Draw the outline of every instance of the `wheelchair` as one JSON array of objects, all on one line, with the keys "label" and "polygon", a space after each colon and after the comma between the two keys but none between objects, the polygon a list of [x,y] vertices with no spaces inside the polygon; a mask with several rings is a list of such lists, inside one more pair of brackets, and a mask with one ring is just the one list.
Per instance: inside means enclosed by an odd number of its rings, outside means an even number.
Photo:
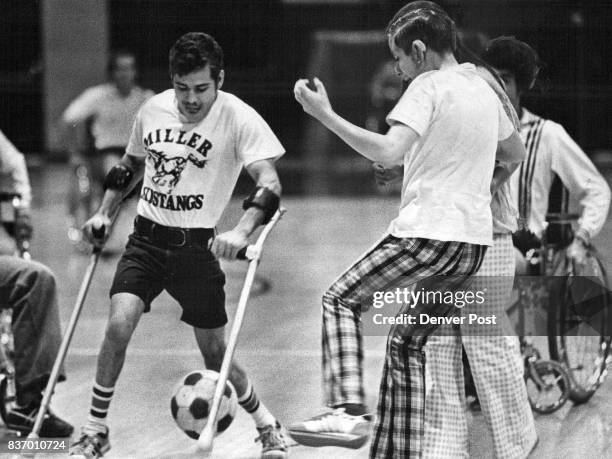
[{"label": "wheelchair", "polygon": [[[573,239],[572,222],[579,218],[577,214],[557,213],[548,213],[547,218],[548,225],[542,241],[526,252],[528,275],[515,281],[519,296],[518,301],[509,310],[518,310],[521,344],[525,361],[525,378],[530,402],[534,411],[543,414],[551,413],[562,407],[569,398],[574,404],[585,403],[591,398],[606,376],[611,344],[609,283],[604,265],[594,246],[587,247],[586,264],[577,269],[567,257],[567,248]],[[529,329],[539,320],[544,321],[550,360],[541,360],[541,354],[534,346],[532,336],[542,334]]]},{"label": "wheelchair", "polygon": [[[0,417],[6,426],[6,414],[13,409],[16,403],[16,389],[14,359],[14,342],[12,330],[12,309],[3,307],[0,311]],[[17,250],[15,255],[27,260],[32,259],[29,252],[30,244],[29,239],[22,237],[15,227],[22,197],[17,193],[0,192],[0,221],[8,234],[14,238]]]},{"label": "wheelchair", "polygon": [[[591,244],[587,249],[586,263],[582,266],[576,267],[566,259],[566,244],[557,245],[550,243],[545,246],[544,260],[549,260],[550,271],[544,274],[557,278],[561,276],[562,281],[556,282],[551,294],[547,320],[548,328],[548,341],[551,358],[563,364],[570,378],[571,386],[569,398],[576,404],[585,403],[591,398],[606,376],[611,344],[609,283],[606,269],[595,247]],[[547,233],[563,233],[563,227],[571,224],[579,216],[571,214],[548,214],[549,228]],[[551,239],[564,240],[563,236]]]}]

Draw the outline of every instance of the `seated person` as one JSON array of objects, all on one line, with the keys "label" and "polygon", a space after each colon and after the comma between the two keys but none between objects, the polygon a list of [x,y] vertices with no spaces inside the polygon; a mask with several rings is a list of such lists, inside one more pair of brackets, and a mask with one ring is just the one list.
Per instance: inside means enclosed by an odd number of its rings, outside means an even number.
[{"label": "seated person", "polygon": [[[13,256],[14,250],[14,242],[2,227],[0,234],[0,247],[4,247],[5,253],[0,254],[0,307],[13,309],[12,326],[15,348],[14,360],[17,398],[15,407],[8,412],[5,420],[8,428],[27,434],[32,430],[42,399],[42,392],[45,388],[61,343],[61,335],[55,278],[49,269],[42,264]],[[28,236],[31,231],[29,224],[29,207],[31,192],[24,157],[0,131],[0,190],[6,192],[16,192],[22,196],[21,203],[23,207],[19,210],[15,230],[20,236]],[[74,428],[48,410],[39,433],[40,437],[70,437]],[[59,379],[66,379],[63,373]]]}]

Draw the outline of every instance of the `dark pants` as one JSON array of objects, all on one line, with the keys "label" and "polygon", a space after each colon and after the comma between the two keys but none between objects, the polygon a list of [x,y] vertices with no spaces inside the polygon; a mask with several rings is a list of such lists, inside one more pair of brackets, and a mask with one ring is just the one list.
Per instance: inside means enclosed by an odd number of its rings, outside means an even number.
[{"label": "dark pants", "polygon": [[[18,400],[19,404],[26,404],[38,397],[45,386],[49,377],[61,343],[61,331],[57,301],[56,284],[53,274],[45,265],[32,261],[28,261],[12,256],[0,256],[0,307],[13,309],[12,326],[14,338],[15,352],[14,362],[16,374]],[[66,379],[62,370],[60,380]]]}]

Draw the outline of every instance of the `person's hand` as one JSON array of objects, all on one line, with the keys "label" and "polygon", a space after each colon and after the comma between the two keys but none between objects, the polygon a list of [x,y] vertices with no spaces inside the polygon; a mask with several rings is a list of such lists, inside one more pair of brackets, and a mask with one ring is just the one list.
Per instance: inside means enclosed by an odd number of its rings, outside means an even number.
[{"label": "person's hand", "polygon": [[394,166],[390,168],[385,168],[383,164],[376,162],[374,162],[372,166],[374,170],[375,181],[379,185],[387,185],[392,183],[398,180],[403,178],[403,166]]},{"label": "person's hand", "polygon": [[86,221],[82,228],[82,231],[85,239],[94,245],[94,247],[101,248],[108,238],[111,225],[111,221],[109,217],[102,214],[96,213],[90,219]]},{"label": "person's hand", "polygon": [[213,254],[218,258],[223,258],[231,260],[235,260],[239,251],[249,244],[245,233],[234,229],[221,234],[214,239],[210,249]]},{"label": "person's hand", "polygon": [[580,272],[581,268],[586,264],[587,254],[587,247],[582,240],[578,238],[574,238],[567,250],[567,254],[573,263],[576,269]]},{"label": "person's hand", "polygon": [[21,208],[17,210],[15,218],[15,236],[16,240],[21,241],[27,241],[31,239],[33,231],[33,227],[32,227],[30,210],[27,208]]},{"label": "person's hand", "polygon": [[316,91],[314,91],[308,87],[309,80],[305,79],[301,79],[296,82],[294,88],[294,94],[296,99],[302,106],[304,111],[320,121],[331,115],[333,112],[325,87],[319,79],[315,77],[313,80]]}]

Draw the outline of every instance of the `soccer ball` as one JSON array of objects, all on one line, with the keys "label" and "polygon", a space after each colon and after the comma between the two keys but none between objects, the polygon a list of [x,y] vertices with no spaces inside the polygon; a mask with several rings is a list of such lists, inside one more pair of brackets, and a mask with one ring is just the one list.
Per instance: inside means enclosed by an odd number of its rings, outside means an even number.
[{"label": "soccer ball", "polygon": [[[191,438],[197,440],[207,422],[210,410],[212,406],[216,385],[219,375],[216,371],[204,370],[193,372],[182,378],[179,383],[175,386],[171,400],[171,413],[180,428]],[[227,380],[217,415],[217,433],[222,432],[228,428],[236,414],[237,404],[237,394],[232,384]]]}]

